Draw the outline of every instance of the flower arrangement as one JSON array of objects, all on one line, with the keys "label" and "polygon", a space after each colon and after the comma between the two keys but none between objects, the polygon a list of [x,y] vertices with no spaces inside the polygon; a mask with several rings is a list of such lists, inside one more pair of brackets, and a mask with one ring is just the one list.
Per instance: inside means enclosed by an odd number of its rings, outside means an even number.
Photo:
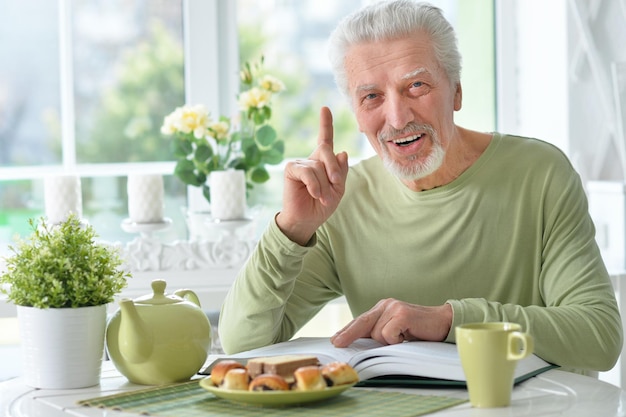
[{"label": "flower arrangement", "polygon": [[64,222],[54,226],[47,224],[43,217],[38,226],[33,218],[28,220],[33,232],[27,239],[18,239],[16,246],[8,246],[14,255],[6,258],[7,271],[0,275],[0,288],[0,292],[5,293],[15,305],[42,308],[72,308],[103,305],[113,301],[113,297],[125,287],[130,273],[122,270],[123,260],[115,248],[95,242],[96,234],[92,226],[83,224],[75,214],[71,214]]},{"label": "flower arrangement", "polygon": [[209,187],[207,183],[208,175],[213,171],[232,169],[240,169],[245,171],[247,188],[251,189],[255,183],[263,183],[269,179],[269,174],[265,167],[266,164],[273,165],[280,163],[284,157],[284,141],[278,139],[275,129],[268,123],[272,115],[271,102],[272,97],[286,88],[278,78],[262,73],[263,57],[259,62],[252,65],[245,63],[240,72],[242,89],[238,96],[238,102],[241,114],[233,119],[223,116],[214,121],[205,105],[187,105],[177,108],[165,117],[161,130],[164,135],[175,136],[170,146],[177,161],[174,173],[183,183],[202,188],[204,197],[210,202]]}]

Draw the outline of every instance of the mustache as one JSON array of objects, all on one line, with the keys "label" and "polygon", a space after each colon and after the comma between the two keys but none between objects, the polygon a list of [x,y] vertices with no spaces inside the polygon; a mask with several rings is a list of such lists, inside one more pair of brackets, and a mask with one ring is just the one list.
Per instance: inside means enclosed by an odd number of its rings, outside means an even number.
[{"label": "mustache", "polygon": [[400,129],[388,128],[379,133],[378,138],[379,142],[385,142],[391,138],[400,136],[404,136],[408,134],[414,134],[422,132],[428,133],[431,137],[435,137],[435,130],[431,125],[427,124],[421,124],[413,122],[409,122],[404,128]]}]

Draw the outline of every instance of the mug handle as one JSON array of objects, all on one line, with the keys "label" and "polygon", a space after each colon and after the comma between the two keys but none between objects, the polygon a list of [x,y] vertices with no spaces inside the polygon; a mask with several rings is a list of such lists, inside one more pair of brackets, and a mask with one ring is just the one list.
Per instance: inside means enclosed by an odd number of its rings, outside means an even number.
[{"label": "mug handle", "polygon": [[[508,345],[507,360],[520,360],[528,356],[533,353],[534,347],[534,341],[531,335],[521,332],[516,331],[508,334]],[[521,350],[519,349],[521,346]]]}]

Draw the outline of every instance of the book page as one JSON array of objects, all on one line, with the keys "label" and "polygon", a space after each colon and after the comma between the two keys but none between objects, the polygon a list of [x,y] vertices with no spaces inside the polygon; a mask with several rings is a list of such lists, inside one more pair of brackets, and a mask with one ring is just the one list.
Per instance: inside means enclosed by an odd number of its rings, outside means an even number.
[{"label": "book page", "polygon": [[405,360],[399,360],[388,357],[383,362],[375,360],[362,362],[359,366],[358,373],[360,378],[364,380],[382,376],[415,377],[420,377],[433,379],[457,381],[465,381],[465,376],[460,364],[432,362],[416,362],[410,363]]},{"label": "book page", "polygon": [[[305,354],[317,356],[322,365],[333,361],[347,362],[356,369],[362,379],[388,375],[400,375],[424,377],[447,380],[465,381],[464,375],[457,350],[456,345],[451,343],[418,341],[408,342],[392,345],[384,345],[372,339],[365,338],[359,339],[346,348],[335,348],[327,337],[304,337],[252,350],[231,356],[235,358],[246,358],[293,354]],[[553,366],[534,355],[530,356],[518,362],[515,374],[516,380],[528,375],[534,375],[537,371],[551,369]]]},{"label": "book page", "polygon": [[316,355],[322,364],[325,364],[334,361],[348,362],[353,355],[363,350],[384,346],[372,339],[360,339],[347,348],[335,348],[328,337],[303,337],[296,339],[240,353],[235,355],[230,355],[233,357],[255,357],[270,356],[292,354],[303,354]]},{"label": "book page", "polygon": [[[377,376],[394,374],[420,376],[443,379],[464,381],[465,379],[459,355],[455,344],[439,342],[414,341],[385,346],[355,353],[349,363],[361,374],[361,370],[367,369],[367,372],[363,372],[363,378],[370,378],[372,374],[378,373]],[[551,365],[535,355],[531,355],[518,362],[514,375],[516,379],[539,370],[550,368]]]},{"label": "book page", "polygon": [[[356,366],[362,361],[375,357],[383,358],[388,357],[392,357],[398,359],[406,359],[413,362],[432,361],[439,363],[446,363],[460,366],[460,361],[455,344],[439,342],[416,341],[414,342],[407,342],[391,345],[381,345],[377,348],[372,348],[365,350],[359,348],[360,352],[355,352],[350,362],[352,366]],[[380,359],[379,362],[385,361]]]},{"label": "book page", "polygon": [[[465,377],[456,345],[449,343],[416,341],[386,346],[356,353],[352,358],[350,363],[363,379],[387,375],[403,375],[460,381],[465,381]],[[537,373],[555,367],[534,354],[518,361],[513,378],[518,382]]]}]

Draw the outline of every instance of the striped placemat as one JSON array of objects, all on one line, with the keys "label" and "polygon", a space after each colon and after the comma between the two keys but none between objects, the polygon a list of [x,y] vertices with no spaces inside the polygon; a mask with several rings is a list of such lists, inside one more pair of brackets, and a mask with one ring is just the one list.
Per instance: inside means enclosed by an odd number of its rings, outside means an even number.
[{"label": "striped placemat", "polygon": [[105,408],[154,416],[169,417],[215,417],[219,416],[240,417],[258,416],[261,410],[264,417],[277,416],[316,416],[351,417],[355,416],[372,417],[406,417],[421,416],[468,401],[467,400],[442,396],[430,396],[383,391],[377,391],[354,388],[349,389],[340,395],[324,401],[296,406],[280,408],[265,407],[236,403],[218,398],[201,387],[197,380],[185,383],[156,387],[78,401],[78,403],[85,406]]}]

